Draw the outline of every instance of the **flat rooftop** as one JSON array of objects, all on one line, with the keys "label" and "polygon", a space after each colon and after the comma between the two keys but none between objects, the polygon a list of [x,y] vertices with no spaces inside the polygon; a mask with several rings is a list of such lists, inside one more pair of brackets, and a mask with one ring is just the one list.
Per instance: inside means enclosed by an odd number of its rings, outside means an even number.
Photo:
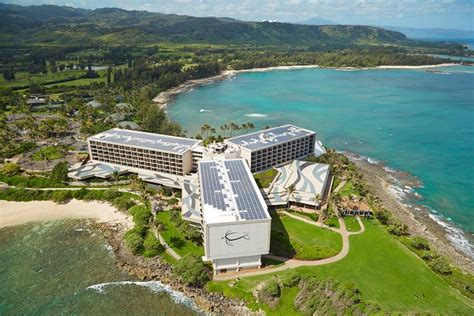
[{"label": "flat rooftop", "polygon": [[[275,169],[279,171],[278,177],[267,195],[267,197],[271,205],[284,205],[289,200],[293,202],[297,202],[312,205],[316,205],[316,196],[323,198],[325,193],[325,189],[328,184],[329,174],[329,165],[299,160],[295,160],[291,163]],[[295,187],[295,192],[289,197],[286,189],[292,185]]]},{"label": "flat rooftop", "polygon": [[202,211],[204,219],[207,223],[219,223],[270,219],[266,204],[244,159],[231,159],[229,160],[203,160],[199,161],[199,176],[201,192]]},{"label": "flat rooftop", "polygon": [[202,142],[199,140],[165,135],[114,128],[90,137],[89,139],[95,141],[101,141],[121,145],[126,145],[148,149],[170,152],[171,153],[182,154],[191,149]]},{"label": "flat rooftop", "polygon": [[315,132],[292,125],[285,125],[276,127],[260,131],[231,138],[226,140],[227,143],[231,143],[238,146],[248,149],[252,151],[260,149],[278,144],[283,143],[306,136],[310,135],[315,134]]}]

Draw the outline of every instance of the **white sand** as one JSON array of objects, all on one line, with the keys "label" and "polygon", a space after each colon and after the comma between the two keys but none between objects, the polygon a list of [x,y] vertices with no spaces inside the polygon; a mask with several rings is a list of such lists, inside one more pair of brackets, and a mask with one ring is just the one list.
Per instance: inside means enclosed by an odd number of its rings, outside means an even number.
[{"label": "white sand", "polygon": [[0,227],[13,226],[35,221],[42,221],[57,220],[69,218],[92,218],[96,219],[100,222],[117,223],[122,223],[128,226],[132,226],[131,218],[128,218],[125,214],[118,211],[109,204],[95,201],[87,202],[77,200],[73,200],[66,204],[59,204],[49,201],[18,202],[0,201]]}]

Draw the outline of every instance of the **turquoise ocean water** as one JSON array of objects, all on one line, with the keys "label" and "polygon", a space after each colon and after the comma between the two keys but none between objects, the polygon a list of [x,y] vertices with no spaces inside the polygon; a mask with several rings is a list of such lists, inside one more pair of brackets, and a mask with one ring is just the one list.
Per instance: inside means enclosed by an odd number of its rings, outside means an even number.
[{"label": "turquoise ocean water", "polygon": [[0,229],[0,315],[197,315],[192,302],[180,293],[173,291],[159,282],[142,282],[120,272],[116,267],[112,253],[100,231],[94,231],[86,221],[71,220],[46,223],[36,223]]},{"label": "turquoise ocean water", "polygon": [[178,96],[168,109],[170,117],[180,123],[189,135],[195,135],[203,124],[207,123],[219,130],[220,125],[231,122],[241,123],[252,122],[259,128],[291,123],[317,131],[319,137],[325,145],[369,157],[369,161],[379,161],[390,168],[410,173],[422,181],[422,187],[415,189],[424,198],[417,202],[430,208],[434,218],[442,221],[450,235],[451,241],[473,257],[473,247],[466,240],[466,234],[460,232],[459,227],[466,231],[468,241],[474,231],[474,168],[472,164],[474,157],[474,67],[454,66],[428,70],[361,70],[349,71],[329,69],[303,69],[297,70],[242,73],[231,79],[198,88]]}]

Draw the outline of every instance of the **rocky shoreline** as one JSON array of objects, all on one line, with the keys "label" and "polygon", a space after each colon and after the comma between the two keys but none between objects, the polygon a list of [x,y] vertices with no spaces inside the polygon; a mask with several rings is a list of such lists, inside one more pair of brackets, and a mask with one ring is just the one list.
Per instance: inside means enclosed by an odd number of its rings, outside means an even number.
[{"label": "rocky shoreline", "polygon": [[[474,273],[474,263],[469,257],[454,246],[447,237],[447,233],[440,224],[431,218],[427,209],[420,207],[413,208],[402,202],[402,200],[395,197],[391,190],[394,185],[394,177],[384,169],[383,165],[370,163],[365,159],[361,159],[355,155],[350,154],[346,154],[350,160],[354,162],[362,174],[365,181],[372,191],[380,200],[384,208],[388,210],[403,223],[407,225],[411,234],[422,236],[429,240],[434,249],[448,257],[456,266],[469,273]],[[398,174],[399,178],[402,178],[405,183],[416,187],[419,183],[417,179],[407,174]]]},{"label": "rocky shoreline", "polygon": [[230,299],[218,293],[210,293],[203,289],[188,286],[180,282],[172,272],[172,267],[168,264],[162,261],[160,257],[150,258],[134,255],[126,249],[123,243],[123,236],[127,228],[121,224],[114,224],[93,222],[92,227],[100,230],[113,250],[117,267],[122,271],[135,276],[139,279],[145,281],[159,281],[172,287],[173,289],[182,293],[187,297],[193,300],[197,307],[206,314],[239,315],[253,315],[254,313],[247,309],[245,302]]}]

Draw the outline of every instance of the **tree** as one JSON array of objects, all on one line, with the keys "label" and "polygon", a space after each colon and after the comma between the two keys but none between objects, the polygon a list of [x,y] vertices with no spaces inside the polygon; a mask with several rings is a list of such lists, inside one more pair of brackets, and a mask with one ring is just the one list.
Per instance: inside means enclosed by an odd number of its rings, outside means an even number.
[{"label": "tree", "polygon": [[116,185],[119,180],[120,176],[120,175],[119,171],[115,170],[112,174],[111,177],[112,179],[115,183]]},{"label": "tree", "polygon": [[294,184],[293,184],[289,185],[289,186],[285,188],[286,194],[288,195],[287,208],[288,208],[290,200],[290,198],[293,198],[296,191],[296,188]]},{"label": "tree", "polygon": [[230,133],[231,138],[233,134],[233,132],[240,130],[238,129],[240,129],[239,125],[235,124],[237,123],[231,122],[229,125]]},{"label": "tree", "polygon": [[204,137],[207,138],[209,137],[209,131],[211,130],[211,126],[207,124],[203,124],[205,125],[201,126],[201,130],[202,134],[203,134],[207,135]]},{"label": "tree", "polygon": [[133,252],[131,253],[137,254],[142,250],[144,241],[140,231],[139,230],[139,229],[132,228],[125,233],[124,237],[125,245]]},{"label": "tree", "polygon": [[13,69],[7,69],[3,71],[3,76],[6,81],[10,81],[15,80],[15,71],[14,73]]},{"label": "tree", "polygon": [[107,69],[107,84],[109,85],[111,83],[112,69],[113,68],[109,67]]},{"label": "tree", "polygon": [[58,191],[54,191],[52,195],[52,198],[54,202],[60,204],[68,202],[72,197],[72,193],[71,191],[61,190],[56,190]]},{"label": "tree", "polygon": [[52,170],[50,177],[52,179],[60,181],[66,181],[68,180],[68,176],[69,166],[68,162],[58,162],[54,167]]},{"label": "tree", "polygon": [[178,261],[173,271],[176,276],[183,282],[189,285],[202,287],[204,285],[210,280],[209,272],[207,268],[204,264],[200,256],[195,254],[188,253]]},{"label": "tree", "polygon": [[2,172],[7,176],[11,176],[16,175],[20,173],[20,165],[19,165],[15,163],[5,163],[2,169]]},{"label": "tree", "polygon": [[315,205],[315,209],[319,207],[320,207],[321,199],[321,195],[318,193],[316,193],[314,197]]}]

